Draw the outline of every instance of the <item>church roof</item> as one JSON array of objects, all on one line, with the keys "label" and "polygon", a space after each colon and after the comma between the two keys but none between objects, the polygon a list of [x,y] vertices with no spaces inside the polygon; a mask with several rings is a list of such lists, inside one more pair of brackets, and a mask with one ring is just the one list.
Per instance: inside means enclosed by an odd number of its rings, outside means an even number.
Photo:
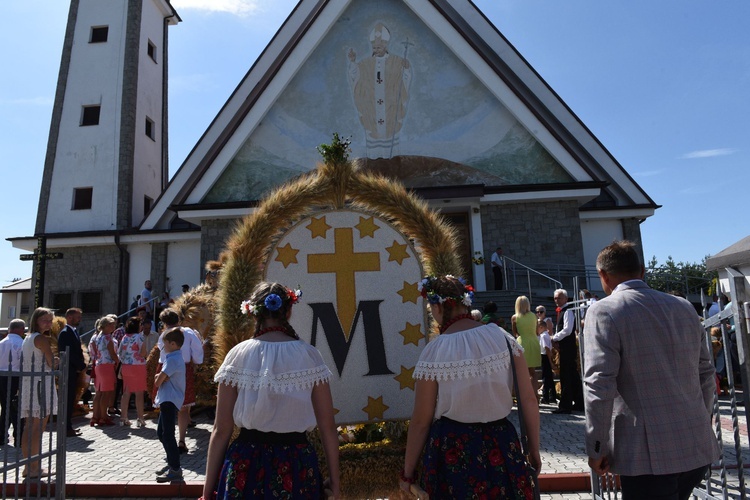
[{"label": "church roof", "polygon": [[750,264],[750,236],[747,236],[707,259],[706,263],[708,271],[711,271],[728,267],[741,266]]},{"label": "church roof", "polygon": [[[444,45],[455,59],[464,65],[471,77],[482,83],[518,123],[527,135],[540,143],[544,154],[561,167],[562,177],[552,182],[568,188],[572,184],[595,185],[605,189],[615,208],[643,208],[649,216],[658,206],[482,12],[470,0],[390,0],[393,9],[407,9],[424,24],[423,30]],[[351,14],[373,3],[364,1],[301,0],[231,95],[178,170],[142,225],[142,229],[166,229],[177,208],[215,203],[208,194],[235,159],[243,155],[252,135],[258,132],[273,107],[294,80],[303,65],[308,62],[342,24],[351,21]],[[513,191],[512,187],[499,188],[504,182],[498,181],[489,189]],[[478,181],[466,180],[462,184],[474,184]],[[409,38],[403,46],[409,49]]]}]

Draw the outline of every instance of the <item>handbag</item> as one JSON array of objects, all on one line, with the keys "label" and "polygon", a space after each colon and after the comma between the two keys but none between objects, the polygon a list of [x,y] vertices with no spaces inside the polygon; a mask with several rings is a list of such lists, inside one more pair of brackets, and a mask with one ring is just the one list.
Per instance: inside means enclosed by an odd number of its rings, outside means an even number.
[{"label": "handbag", "polygon": [[532,477],[534,494],[534,500],[540,500],[540,492],[538,480],[538,473],[530,463],[529,458],[528,439],[525,422],[523,416],[523,412],[520,393],[516,374],[513,350],[508,338],[506,336],[506,342],[508,349],[513,380],[514,391],[516,395],[520,432],[520,441],[523,454],[526,460],[526,465]]}]

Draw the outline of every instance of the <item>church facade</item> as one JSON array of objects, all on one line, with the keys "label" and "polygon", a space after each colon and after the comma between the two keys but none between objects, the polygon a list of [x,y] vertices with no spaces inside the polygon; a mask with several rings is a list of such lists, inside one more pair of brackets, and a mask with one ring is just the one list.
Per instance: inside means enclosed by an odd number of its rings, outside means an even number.
[{"label": "church facade", "polygon": [[181,20],[167,0],[112,1],[72,0],[54,109],[35,235],[10,239],[14,246],[35,251],[43,238],[47,251],[63,253],[63,258],[47,261],[41,304],[60,309],[74,305],[93,315],[124,311],[150,278],[157,293],[178,294],[183,283],[195,286],[202,280],[205,263],[217,259],[238,220],[250,213],[269,190],[314,168],[320,159],[315,146],[330,142],[333,132],[351,140],[351,155],[360,167],[397,179],[449,219],[461,233],[461,260],[477,291],[493,287],[488,258],[499,244],[516,261],[533,268],[559,265],[581,270],[593,264],[599,250],[614,239],[628,238],[640,243],[639,223],[659,208],[504,37],[469,0],[301,0],[204,133],[172,179],[168,180],[167,66],[168,28]]}]

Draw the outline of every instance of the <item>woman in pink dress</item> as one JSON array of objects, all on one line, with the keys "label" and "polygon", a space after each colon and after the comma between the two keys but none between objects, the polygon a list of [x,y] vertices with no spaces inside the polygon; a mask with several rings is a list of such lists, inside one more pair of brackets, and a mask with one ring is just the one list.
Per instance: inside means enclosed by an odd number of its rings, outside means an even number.
[{"label": "woman in pink dress", "polygon": [[147,375],[146,368],[147,345],[141,333],[141,323],[139,317],[130,317],[125,324],[125,333],[117,348],[117,355],[121,363],[121,374],[124,388],[120,404],[121,414],[120,424],[128,426],[132,424],[128,419],[128,410],[131,393],[135,398],[138,427],[145,427],[144,412],[144,393],[147,389],[146,380]]}]

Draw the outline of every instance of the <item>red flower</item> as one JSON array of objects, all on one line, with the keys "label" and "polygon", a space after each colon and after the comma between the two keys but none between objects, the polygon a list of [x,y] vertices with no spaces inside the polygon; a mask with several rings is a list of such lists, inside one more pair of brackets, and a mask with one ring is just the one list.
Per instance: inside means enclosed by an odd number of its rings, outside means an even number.
[{"label": "red flower", "polygon": [[489,456],[489,461],[492,466],[497,466],[503,463],[504,461],[502,453],[499,449],[495,448],[490,451]]},{"label": "red flower", "polygon": [[458,461],[458,450],[454,448],[453,448],[449,450],[448,450],[445,455],[445,462],[450,465],[455,465]]},{"label": "red flower", "polygon": [[235,484],[236,488],[240,491],[244,491],[244,489],[246,481],[246,474],[247,473],[243,472],[242,473],[238,473],[235,480]]},{"label": "red flower", "polygon": [[293,483],[291,474],[285,474],[282,481],[284,490],[291,492],[292,490]]},{"label": "red flower", "polygon": [[256,482],[259,482],[263,480],[265,475],[265,470],[264,468],[260,468],[256,474]]}]

